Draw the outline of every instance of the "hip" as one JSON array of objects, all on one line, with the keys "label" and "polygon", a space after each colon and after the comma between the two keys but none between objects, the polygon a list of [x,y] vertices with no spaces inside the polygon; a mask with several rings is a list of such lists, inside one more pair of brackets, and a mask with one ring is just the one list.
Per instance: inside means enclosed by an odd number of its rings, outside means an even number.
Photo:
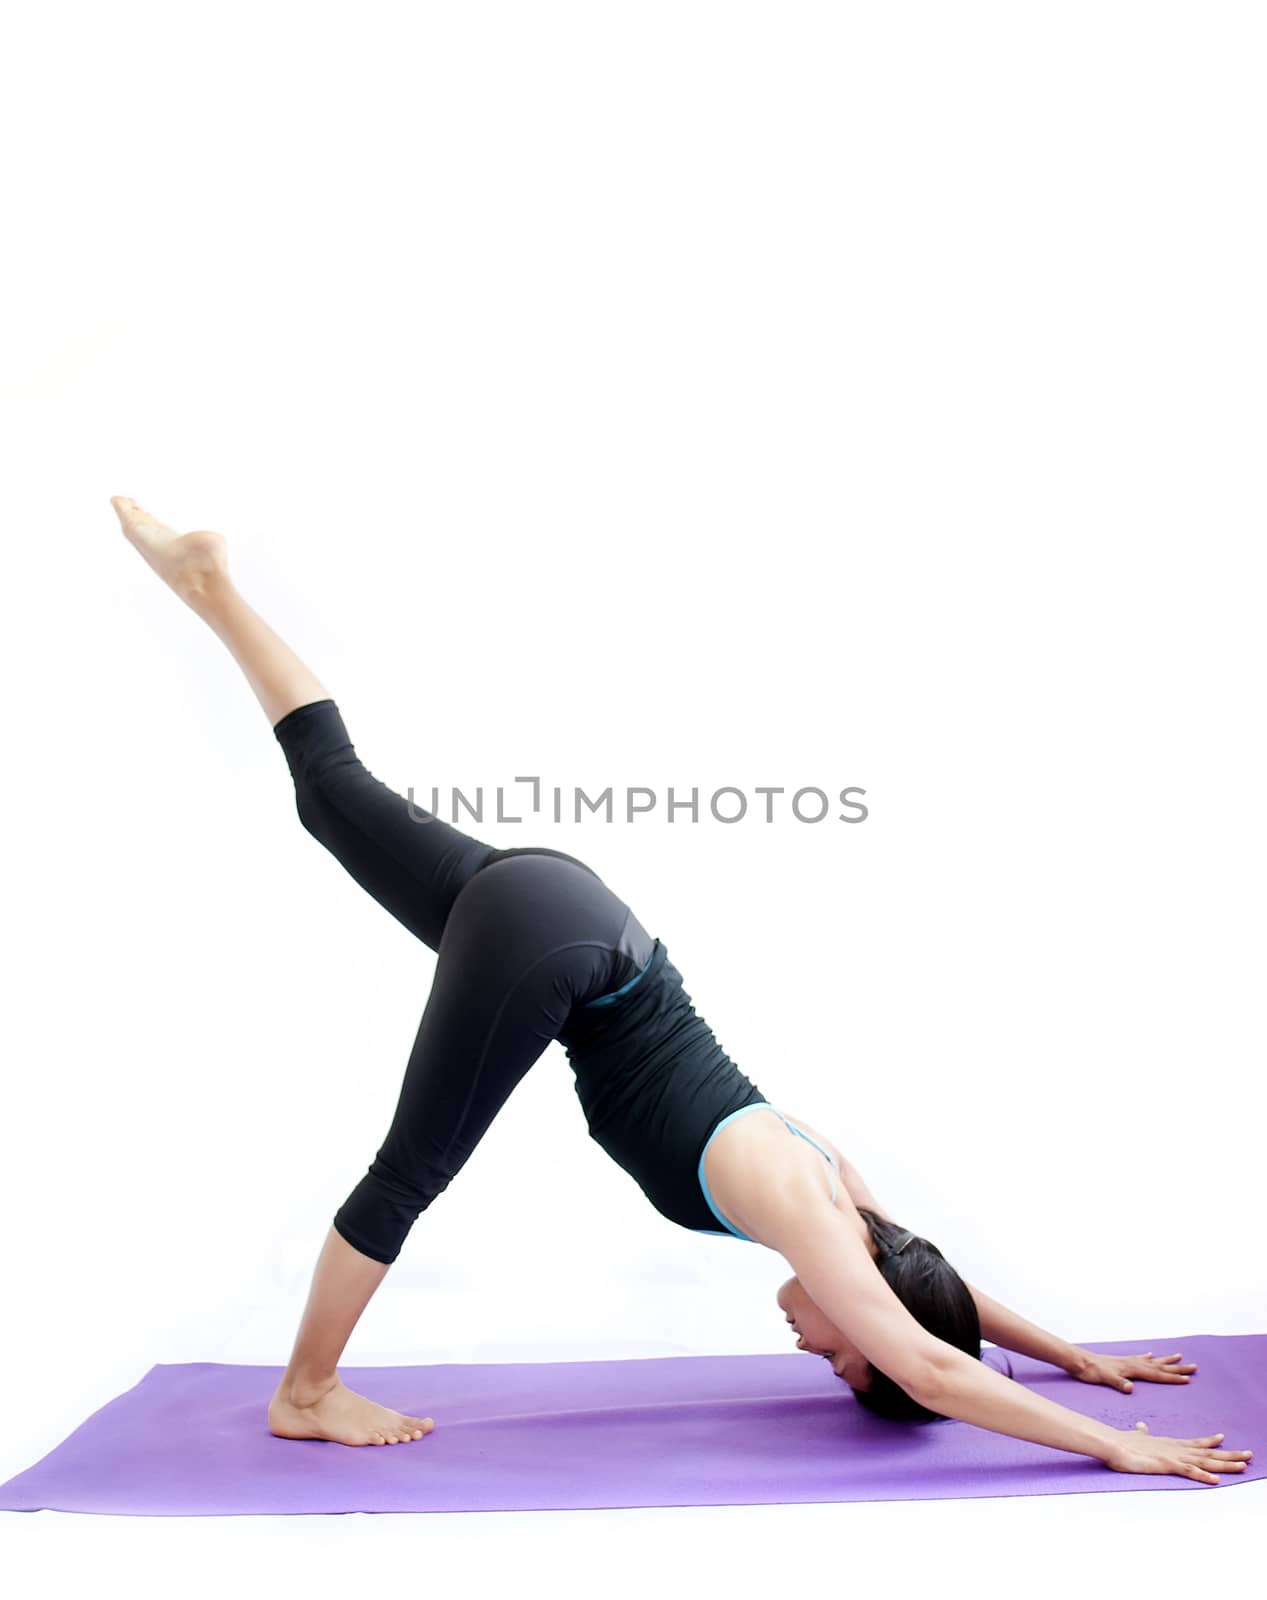
[{"label": "hip", "polygon": [[629,906],[584,862],[563,852],[527,847],[491,852],[461,889],[453,904],[439,951],[443,955],[446,941],[481,950],[483,958],[514,972],[548,964],[552,982],[564,986],[569,1009],[600,1003],[636,982],[648,965],[656,945]]}]

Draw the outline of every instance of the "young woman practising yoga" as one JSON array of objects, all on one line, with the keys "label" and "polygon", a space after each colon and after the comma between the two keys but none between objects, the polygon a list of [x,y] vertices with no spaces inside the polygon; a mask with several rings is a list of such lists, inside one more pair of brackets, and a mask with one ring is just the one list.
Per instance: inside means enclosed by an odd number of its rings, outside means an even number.
[{"label": "young woman practising yoga", "polygon": [[684,1228],[757,1242],[783,1255],[793,1272],[776,1296],[801,1348],[826,1357],[863,1405],[884,1416],[921,1420],[950,1417],[1059,1449],[1095,1456],[1117,1471],[1179,1474],[1208,1483],[1242,1469],[1251,1452],[1216,1449],[1223,1435],[1174,1440],[1108,1426],[1037,1395],[980,1361],[980,1338],[1063,1367],[1086,1381],[1129,1390],[1131,1378],[1183,1383],[1195,1368],[1174,1356],[1105,1357],[1074,1347],[1021,1319],[963,1281],[933,1244],[898,1225],[839,1151],[818,1131],[774,1108],[726,1055],[693,1006],[667,950],[587,865],[560,850],[492,847],[410,804],[367,771],[327,690],[241,596],[229,576],[224,539],[206,530],[179,536],[124,496],[112,500],[127,538],[161,577],[223,640],[248,679],[286,758],[302,824],[380,904],[437,954],[436,968],[390,1128],[369,1169],[338,1208],[320,1254],[293,1352],[267,1412],[276,1435],[360,1445],[420,1440],[434,1425],[359,1396],[342,1385],[336,1369],[351,1332],[416,1220],[461,1169],[518,1082],[553,1039],[565,1046],[591,1136],[637,1181],[656,1210]]}]

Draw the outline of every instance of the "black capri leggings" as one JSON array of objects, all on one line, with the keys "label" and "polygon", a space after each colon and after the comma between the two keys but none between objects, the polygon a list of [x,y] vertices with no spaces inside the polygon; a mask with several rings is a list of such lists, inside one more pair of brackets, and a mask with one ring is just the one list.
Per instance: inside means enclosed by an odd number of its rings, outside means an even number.
[{"label": "black capri leggings", "polygon": [[333,1217],[336,1231],[357,1250],[380,1263],[394,1262],[417,1215],[444,1190],[469,1157],[518,1082],[561,1030],[572,1010],[632,981],[648,962],[655,945],[630,910],[587,865],[560,851],[530,848],[496,849],[410,803],[371,774],[357,756],[335,701],[325,698],[291,710],[273,727],[294,781],[298,814],[304,826],[387,911],[438,954],[432,987],[419,1024],[390,1128],[371,1166]]}]

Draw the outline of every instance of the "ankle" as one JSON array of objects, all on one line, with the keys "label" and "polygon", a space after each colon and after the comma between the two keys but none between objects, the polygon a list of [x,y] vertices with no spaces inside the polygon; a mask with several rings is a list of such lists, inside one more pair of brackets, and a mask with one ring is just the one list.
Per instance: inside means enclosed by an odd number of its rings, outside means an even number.
[{"label": "ankle", "polygon": [[323,1374],[313,1373],[288,1373],[284,1375],[279,1386],[279,1394],[291,1404],[300,1408],[306,1408],[316,1404],[341,1382],[336,1372]]},{"label": "ankle", "polygon": [[171,586],[178,596],[198,614],[206,616],[223,608],[226,602],[235,592],[234,586],[227,573],[211,570],[200,570],[194,566],[173,574],[169,581]]}]

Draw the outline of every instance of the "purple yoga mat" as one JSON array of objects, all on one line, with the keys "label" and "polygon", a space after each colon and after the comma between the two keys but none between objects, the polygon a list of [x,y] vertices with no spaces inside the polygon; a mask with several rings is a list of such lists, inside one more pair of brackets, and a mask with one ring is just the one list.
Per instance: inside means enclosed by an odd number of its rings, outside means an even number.
[{"label": "purple yoga mat", "polygon": [[[397,1409],[436,1420],[433,1433],[406,1444],[359,1447],[275,1438],[266,1429],[266,1407],[282,1368],[208,1363],[157,1364],[132,1388],[105,1405],[39,1462],[0,1487],[0,1510],[46,1509],[140,1515],[210,1515],[552,1509],[830,1502],[1212,1488],[1181,1477],[1118,1474],[1095,1460],[1017,1440],[952,1420],[922,1425],[891,1423],[868,1415],[821,1357],[799,1353],[550,1363],[343,1368],[347,1385]],[[1144,1419],[1154,1435],[1189,1437],[1224,1431],[1226,1448],[1256,1450],[1247,1472],[1219,1478],[1220,1487],[1262,1478],[1267,1467],[1267,1335],[1202,1336],[1094,1344],[1100,1353],[1179,1352],[1199,1366],[1188,1385],[1136,1384],[1131,1394],[1076,1382],[1055,1368],[987,1346],[986,1363],[1058,1402],[1120,1428]]]}]

